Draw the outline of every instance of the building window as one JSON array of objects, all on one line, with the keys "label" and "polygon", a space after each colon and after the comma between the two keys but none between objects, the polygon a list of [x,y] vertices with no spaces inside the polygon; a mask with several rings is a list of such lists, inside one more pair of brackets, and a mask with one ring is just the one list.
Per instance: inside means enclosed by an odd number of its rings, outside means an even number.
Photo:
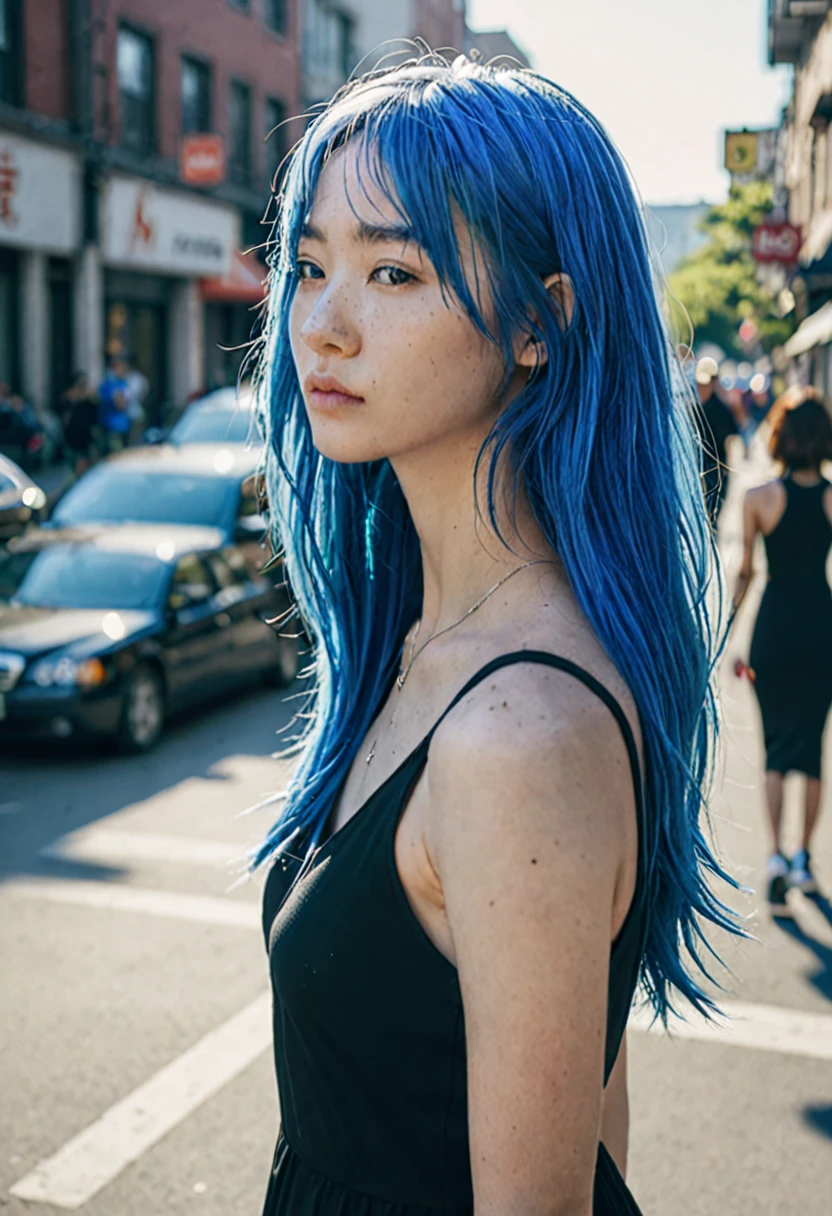
[{"label": "building window", "polygon": [[264,12],[266,25],[274,32],[282,34],[286,32],[286,5],[285,0],[264,0],[265,7]]},{"label": "building window", "polygon": [[287,150],[286,129],[284,123],[287,117],[287,109],[285,104],[281,99],[269,98],[265,104],[264,136],[265,140],[265,168],[267,177],[270,184],[274,184],[279,169]]},{"label": "building window", "polygon": [[181,61],[181,83],[182,129],[183,134],[206,132],[211,131],[211,79],[210,68],[204,63],[183,55]]},{"label": "building window", "polygon": [[227,0],[232,7],[244,12],[248,12],[250,8],[250,0]]},{"label": "building window", "polygon": [[23,101],[22,90],[22,22],[21,18],[22,0],[0,0],[0,100],[13,105],[21,105]]},{"label": "building window", "polygon": [[231,180],[243,185],[249,185],[251,170],[251,88],[243,82],[231,80],[229,90],[229,118],[228,129],[229,139],[228,162]]},{"label": "building window", "polygon": [[318,76],[326,77],[328,86],[337,77],[341,82],[350,76],[356,62],[354,39],[355,22],[350,14],[317,0],[310,0],[304,7],[304,27],[303,48],[304,70]]},{"label": "building window", "polygon": [[341,10],[335,14],[337,37],[337,51],[340,69],[345,78],[349,77],[355,66],[354,37],[354,21],[352,17]]},{"label": "building window", "polygon": [[137,155],[145,156],[153,151],[155,134],[154,125],[154,51],[152,39],[128,27],[122,26],[118,31],[117,64],[121,145]]}]

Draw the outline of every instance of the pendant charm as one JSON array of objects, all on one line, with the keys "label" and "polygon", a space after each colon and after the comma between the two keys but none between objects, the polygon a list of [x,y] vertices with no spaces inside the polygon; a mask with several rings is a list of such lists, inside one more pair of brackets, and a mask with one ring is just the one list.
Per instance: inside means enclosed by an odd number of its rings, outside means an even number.
[{"label": "pendant charm", "polygon": [[403,687],[405,679],[405,674],[400,671],[396,679],[397,688],[398,687],[400,691]]},{"label": "pendant charm", "polygon": [[366,764],[369,765],[374,757],[375,751],[375,740],[372,745],[370,751],[366,757]]}]

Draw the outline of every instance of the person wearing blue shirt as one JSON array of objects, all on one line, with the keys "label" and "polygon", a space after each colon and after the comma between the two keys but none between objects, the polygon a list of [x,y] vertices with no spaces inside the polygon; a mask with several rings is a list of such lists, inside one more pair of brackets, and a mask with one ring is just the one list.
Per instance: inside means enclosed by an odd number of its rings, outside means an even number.
[{"label": "person wearing blue shirt", "polygon": [[99,422],[105,434],[108,447],[112,450],[117,450],[126,444],[131,422],[129,410],[130,390],[127,374],[127,366],[123,359],[117,357],[111,360],[110,367],[99,389]]}]

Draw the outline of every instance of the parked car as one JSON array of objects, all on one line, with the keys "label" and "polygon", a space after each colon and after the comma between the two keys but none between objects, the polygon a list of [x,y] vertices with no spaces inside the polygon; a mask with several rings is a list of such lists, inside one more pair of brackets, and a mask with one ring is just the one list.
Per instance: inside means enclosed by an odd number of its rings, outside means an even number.
[{"label": "parked car", "polygon": [[21,468],[8,458],[0,454],[0,543],[4,543],[23,532],[33,523],[40,523],[45,517],[47,498],[45,492]]},{"label": "parked car", "polygon": [[192,525],[219,528],[227,542],[254,543],[255,550],[267,527],[249,480],[258,463],[258,453],[239,446],[191,444],[179,448],[167,445],[131,448],[107,458],[83,475],[59,500],[50,518],[50,526],[63,528],[89,524],[139,523]]},{"label": "parked car", "polygon": [[111,737],[124,752],[146,751],[157,742],[169,714],[189,704],[205,701],[236,685],[259,679],[283,687],[297,675],[299,647],[295,629],[287,617],[291,605],[286,590],[250,573],[240,550],[219,529],[126,525],[69,529],[33,529],[0,551],[0,740],[21,737]]},{"label": "parked car", "polygon": [[7,384],[0,384],[0,453],[13,460],[27,471],[45,467],[52,460],[61,441],[60,425],[54,417],[43,418],[17,394],[11,394]]},{"label": "parked car", "polygon": [[167,442],[177,447],[193,443],[238,444],[244,445],[250,442],[257,448],[261,443],[253,415],[251,391],[245,387],[238,390],[234,388],[221,388],[191,403],[167,435]]}]

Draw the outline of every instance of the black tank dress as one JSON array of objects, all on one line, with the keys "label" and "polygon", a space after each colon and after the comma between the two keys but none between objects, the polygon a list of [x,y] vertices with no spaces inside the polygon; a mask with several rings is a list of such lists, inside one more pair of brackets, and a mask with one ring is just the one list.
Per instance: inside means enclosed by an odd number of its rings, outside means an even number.
[{"label": "black tank dress", "polygon": [[[265,886],[263,916],[274,996],[274,1046],[282,1122],[264,1207],[264,1216],[469,1216],[474,1207],[467,1124],[465,1031],[457,970],[433,944],[414,915],[398,875],[394,850],[396,827],[425,764],[437,725],[340,831],[329,836],[306,866],[284,857],[272,867]],[[615,1062],[636,986],[645,935],[644,867],[640,849],[636,892],[625,923],[611,950],[605,1059],[605,1082]],[[453,700],[446,713],[492,672],[515,663],[539,663],[567,671],[602,698],[616,717],[627,747],[636,794],[639,838],[643,842],[641,776],[633,733],[616,699],[587,672],[564,659],[541,651],[507,653],[483,667]],[[594,1196],[594,1216],[638,1216],[639,1210],[603,1144],[598,1151]]]},{"label": "black tank dress", "polygon": [[832,538],[832,527],[824,509],[823,496],[830,483],[824,479],[814,486],[801,486],[787,475],[783,480],[787,501],[783,515],[772,533],[764,537],[769,575],[754,628],[749,661],[755,676],[754,686],[762,714],[766,752],[766,770],[784,773],[797,771],[816,778],[820,777],[822,733],[832,699],[832,594],[824,572]]}]

